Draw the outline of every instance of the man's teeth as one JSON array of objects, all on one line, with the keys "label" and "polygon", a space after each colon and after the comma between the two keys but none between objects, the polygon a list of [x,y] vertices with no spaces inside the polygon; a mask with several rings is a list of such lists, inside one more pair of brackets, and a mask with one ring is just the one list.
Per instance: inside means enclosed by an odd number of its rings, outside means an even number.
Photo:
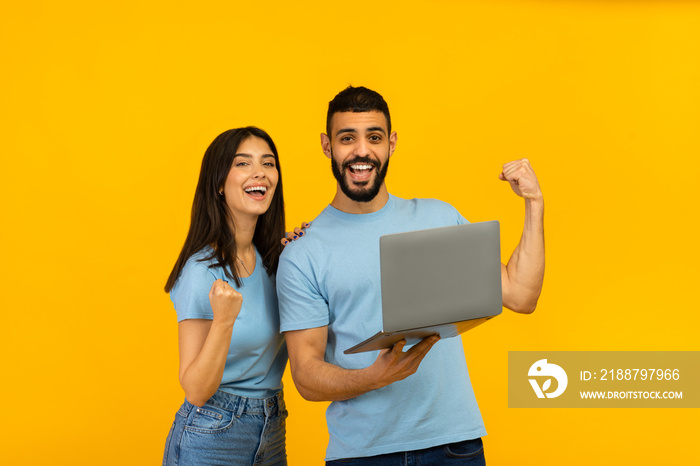
[{"label": "man's teeth", "polygon": [[369,170],[373,168],[373,166],[368,164],[355,164],[350,167],[354,170]]},{"label": "man's teeth", "polygon": [[253,186],[255,187],[251,187],[245,188],[245,192],[249,193],[255,191],[259,191],[263,193],[263,194],[266,193],[267,189],[266,187],[262,186]]}]

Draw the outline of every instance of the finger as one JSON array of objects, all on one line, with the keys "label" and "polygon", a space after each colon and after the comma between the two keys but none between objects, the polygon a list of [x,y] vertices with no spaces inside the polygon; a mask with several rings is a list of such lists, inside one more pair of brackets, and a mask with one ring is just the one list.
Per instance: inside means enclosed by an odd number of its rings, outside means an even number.
[{"label": "finger", "polygon": [[294,230],[295,233],[300,237],[304,235],[304,232],[299,227],[295,227]]},{"label": "finger", "polygon": [[504,171],[511,168],[516,167],[523,165],[529,165],[529,161],[526,157],[521,159],[513,160],[513,161],[505,163],[503,166]]},{"label": "finger", "polygon": [[285,246],[291,242],[288,239],[284,238],[283,238],[280,240],[282,245]]},{"label": "finger", "polygon": [[213,283],[209,293],[210,297],[220,295],[224,289],[224,286],[228,285],[221,279],[218,279],[213,282]]},{"label": "finger", "polygon": [[402,340],[398,341],[400,342],[395,343],[391,349],[391,353],[399,354],[403,353],[403,348],[404,348],[406,344],[406,340]]},{"label": "finger", "polygon": [[436,334],[436,336],[429,338],[424,339],[421,343],[417,344],[408,351],[407,351],[406,355],[410,357],[410,366],[416,368],[413,370],[416,370],[430,350],[431,350],[434,345],[440,338]]},{"label": "finger", "polygon": [[516,172],[516,174],[510,173],[512,174],[506,174],[503,173],[499,174],[499,179],[506,182],[513,183],[517,183],[520,178],[520,176],[519,178]]},{"label": "finger", "polygon": [[303,228],[309,228],[311,224],[310,222],[303,222],[302,225]]},{"label": "finger", "polygon": [[527,157],[519,160],[507,163],[503,167],[503,173],[507,176],[518,172],[522,174],[531,173],[535,173],[531,166]]},{"label": "finger", "polygon": [[440,338],[439,335],[432,335],[425,338],[420,342],[411,348],[407,353],[417,353],[418,355],[422,354],[424,356]]},{"label": "finger", "polygon": [[528,167],[521,165],[513,167],[503,171],[504,179],[505,181],[514,182],[518,182],[524,178],[531,177],[531,169],[528,170]]},{"label": "finger", "polygon": [[289,240],[296,240],[298,237],[298,235],[293,231],[289,232],[286,232],[286,238]]}]

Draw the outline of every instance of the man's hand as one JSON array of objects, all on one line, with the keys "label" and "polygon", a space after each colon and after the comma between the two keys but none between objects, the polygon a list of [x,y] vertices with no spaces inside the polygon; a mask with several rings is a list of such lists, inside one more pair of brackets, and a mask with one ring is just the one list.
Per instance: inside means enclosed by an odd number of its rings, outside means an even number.
[{"label": "man's hand", "polygon": [[528,160],[525,158],[510,162],[503,165],[503,171],[499,175],[499,179],[509,182],[512,189],[517,195],[528,200],[542,200],[542,193],[537,178]]},{"label": "man's hand", "polygon": [[402,380],[415,373],[424,358],[436,342],[440,339],[438,335],[435,335],[425,338],[407,351],[403,352],[406,342],[405,340],[398,341],[391,349],[382,350],[376,361],[368,368],[375,373],[376,381],[380,386],[385,386],[397,381]]}]

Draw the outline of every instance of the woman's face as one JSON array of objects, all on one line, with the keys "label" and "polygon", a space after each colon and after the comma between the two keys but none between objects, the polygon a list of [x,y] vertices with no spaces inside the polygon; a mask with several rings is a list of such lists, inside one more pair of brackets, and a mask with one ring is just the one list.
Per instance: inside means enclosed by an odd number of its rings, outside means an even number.
[{"label": "woman's face", "polygon": [[279,176],[274,155],[267,142],[255,136],[251,136],[243,141],[238,148],[224,185],[224,194],[226,202],[234,218],[240,220],[247,215],[256,217],[266,212],[270,205],[278,182]]}]

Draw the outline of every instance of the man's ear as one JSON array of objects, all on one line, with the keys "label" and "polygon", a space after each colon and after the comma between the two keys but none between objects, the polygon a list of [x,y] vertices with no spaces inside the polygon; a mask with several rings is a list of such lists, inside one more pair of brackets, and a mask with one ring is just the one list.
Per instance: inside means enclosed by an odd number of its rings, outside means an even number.
[{"label": "man's ear", "polygon": [[389,156],[393,155],[394,151],[395,151],[397,142],[397,133],[398,132],[394,131],[390,134],[389,138],[390,146]]},{"label": "man's ear", "polygon": [[325,133],[321,133],[321,139],[322,149],[325,155],[330,159],[331,157],[331,142],[329,137]]}]

